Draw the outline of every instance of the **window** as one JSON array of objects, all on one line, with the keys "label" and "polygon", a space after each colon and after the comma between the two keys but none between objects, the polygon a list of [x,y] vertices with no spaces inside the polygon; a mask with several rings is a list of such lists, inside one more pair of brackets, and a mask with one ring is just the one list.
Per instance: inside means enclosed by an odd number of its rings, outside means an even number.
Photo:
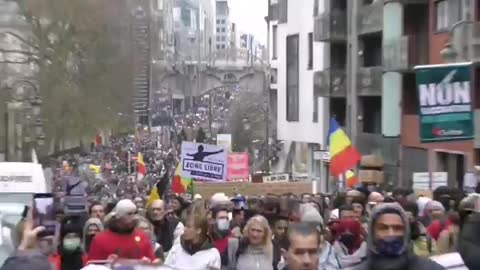
[{"label": "window", "polygon": [[218,49],[222,48],[220,46],[220,45],[217,44],[216,47]]},{"label": "window", "polygon": [[220,41],[220,36],[217,36],[216,39],[218,41]]},{"label": "window", "polygon": [[276,68],[272,68],[270,72],[270,83],[273,84],[277,84],[277,74],[278,70]]},{"label": "window", "polygon": [[286,109],[287,113],[286,118],[287,121],[299,121],[299,34],[293,35],[287,37],[286,42],[286,74],[287,86],[286,93],[286,97],[287,103]]},{"label": "window", "polygon": [[306,67],[310,70],[313,69],[313,33],[311,32],[309,33],[308,34],[308,67]]},{"label": "window", "polygon": [[319,0],[314,0],[314,7],[313,14],[314,16],[318,16],[319,14]]},{"label": "window", "polygon": [[377,134],[381,134],[382,130],[381,123],[381,117],[382,97],[374,96],[370,97],[360,97],[361,106],[363,109],[363,132],[366,133]]},{"label": "window", "polygon": [[457,22],[461,20],[462,16],[462,1],[456,0],[442,0],[435,2],[435,12],[436,20],[435,31],[443,31],[448,30]]},{"label": "window", "polygon": [[225,36],[222,36],[221,39],[221,41],[225,41],[226,40]]},{"label": "window", "polygon": [[223,18],[221,21],[222,24],[225,24],[226,22]]},{"label": "window", "polygon": [[187,8],[182,8],[181,11],[181,17],[183,24],[183,25],[187,26],[191,26],[192,22],[191,14],[191,10]]},{"label": "window", "polygon": [[277,35],[278,27],[279,26],[275,25],[272,28],[272,59],[277,59]]},{"label": "window", "polygon": [[223,33],[225,33],[225,28],[223,26],[221,29],[222,34]]},{"label": "window", "polygon": [[220,28],[217,27],[216,30],[217,33],[220,33]]},{"label": "window", "polygon": [[217,24],[220,24],[220,20],[218,18],[216,21]]},{"label": "window", "polygon": [[225,44],[222,44],[221,47],[223,49],[225,49]]},{"label": "window", "polygon": [[163,0],[157,0],[157,9],[159,10],[163,10]]}]

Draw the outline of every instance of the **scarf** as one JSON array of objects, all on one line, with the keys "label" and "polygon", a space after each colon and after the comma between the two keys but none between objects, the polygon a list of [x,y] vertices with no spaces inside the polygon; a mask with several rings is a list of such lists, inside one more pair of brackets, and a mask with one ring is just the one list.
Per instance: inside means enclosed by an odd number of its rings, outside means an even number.
[{"label": "scarf", "polygon": [[369,259],[369,269],[374,270],[409,270],[410,266],[414,259],[414,256],[409,251],[408,253],[395,257],[388,257],[380,255],[373,255]]},{"label": "scarf", "polygon": [[349,254],[348,249],[342,244],[338,241],[335,241],[333,245],[335,252],[337,261],[341,268],[342,269],[346,269],[353,268],[360,264],[367,259],[367,255],[368,249],[367,244],[364,240],[361,244],[360,247],[351,254]]},{"label": "scarf", "polygon": [[191,241],[183,239],[183,237],[181,237],[181,242],[180,240],[181,245],[185,252],[192,256],[196,253],[203,250],[207,250],[213,248],[215,248],[214,247],[208,238],[201,243],[194,243]]}]

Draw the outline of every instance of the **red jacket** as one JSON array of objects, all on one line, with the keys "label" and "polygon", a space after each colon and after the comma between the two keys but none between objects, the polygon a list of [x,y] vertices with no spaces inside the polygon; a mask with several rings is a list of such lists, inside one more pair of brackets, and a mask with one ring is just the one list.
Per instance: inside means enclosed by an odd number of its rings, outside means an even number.
[{"label": "red jacket", "polygon": [[[51,265],[53,265],[54,269],[55,270],[61,270],[61,255],[57,253],[54,254],[49,256],[48,259]],[[88,260],[86,254],[84,254],[83,256],[83,260],[84,266]]]},{"label": "red jacket", "polygon": [[156,259],[153,248],[148,235],[141,230],[135,229],[133,233],[129,234],[120,234],[107,230],[96,235],[90,247],[88,256],[88,260],[106,260],[109,256],[114,254],[118,256],[119,258],[139,260],[146,257],[152,260]]}]

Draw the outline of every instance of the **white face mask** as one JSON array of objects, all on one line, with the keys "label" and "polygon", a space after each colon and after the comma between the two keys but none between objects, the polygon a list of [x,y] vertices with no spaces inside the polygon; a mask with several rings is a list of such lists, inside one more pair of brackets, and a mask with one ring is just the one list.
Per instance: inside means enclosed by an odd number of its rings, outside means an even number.
[{"label": "white face mask", "polygon": [[79,238],[66,238],[64,239],[63,240],[63,248],[68,251],[74,251],[81,247],[81,239]]}]

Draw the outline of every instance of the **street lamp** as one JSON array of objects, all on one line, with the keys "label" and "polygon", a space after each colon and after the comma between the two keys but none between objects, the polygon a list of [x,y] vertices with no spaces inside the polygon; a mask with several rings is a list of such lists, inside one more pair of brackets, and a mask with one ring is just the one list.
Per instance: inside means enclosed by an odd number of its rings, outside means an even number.
[{"label": "street lamp", "polygon": [[462,20],[452,25],[449,30],[450,40],[446,43],[445,43],[444,47],[440,52],[441,55],[445,62],[449,63],[454,62],[456,62],[458,54],[453,43],[452,42],[452,37],[454,33],[454,30],[460,26],[467,24],[471,24],[475,22],[474,21],[468,20]]}]

